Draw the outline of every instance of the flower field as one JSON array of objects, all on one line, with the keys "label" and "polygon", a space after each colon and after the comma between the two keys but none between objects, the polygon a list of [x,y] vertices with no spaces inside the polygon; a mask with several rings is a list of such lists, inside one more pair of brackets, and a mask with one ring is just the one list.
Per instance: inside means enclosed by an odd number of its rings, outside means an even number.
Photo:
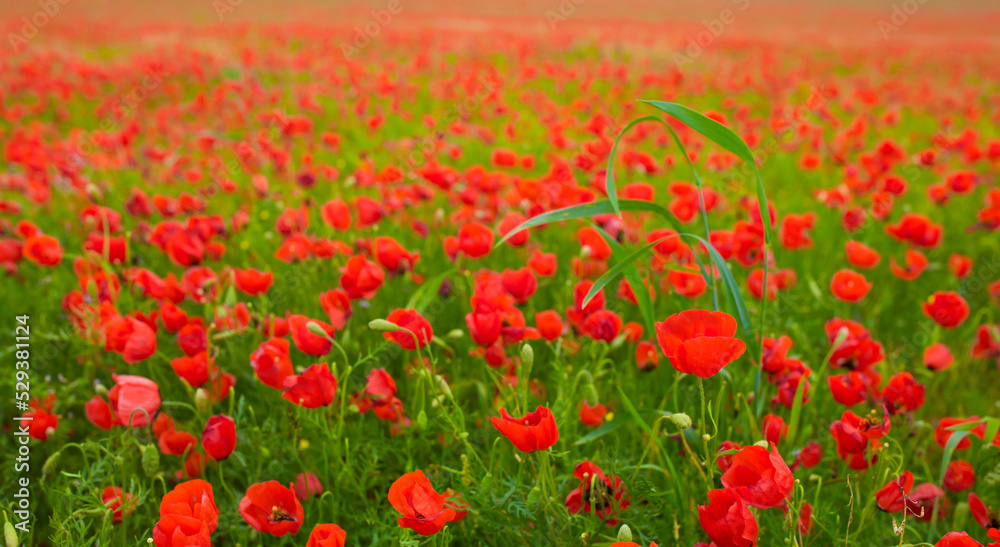
[{"label": "flower field", "polygon": [[0,307],[3,311],[0,504],[6,546],[569,546],[798,547],[865,546],[1000,547],[1000,41],[996,6],[913,2],[829,5],[755,0],[661,3],[650,0],[477,3],[279,3],[185,0],[171,5],[53,0],[0,8],[5,40],[0,56]]}]

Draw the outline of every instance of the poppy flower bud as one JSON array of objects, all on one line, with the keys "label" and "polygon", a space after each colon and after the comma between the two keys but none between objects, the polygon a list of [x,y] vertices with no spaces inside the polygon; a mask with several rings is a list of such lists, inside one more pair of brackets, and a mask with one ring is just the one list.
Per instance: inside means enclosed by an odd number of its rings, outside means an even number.
[{"label": "poppy flower bud", "polygon": [[95,393],[102,397],[106,397],[108,393],[108,388],[101,383],[96,381],[95,386]]},{"label": "poppy flower bud", "polygon": [[446,334],[445,337],[451,339],[456,339],[460,338],[464,335],[464,331],[460,329],[453,329]]},{"label": "poppy flower bud", "polygon": [[754,446],[756,446],[764,448],[768,448],[769,446],[769,441],[765,440],[762,440],[755,443],[754,442]]},{"label": "poppy flower bud", "polygon": [[541,493],[539,486],[535,486],[529,493],[527,500],[527,506],[531,508],[535,508],[539,504]]},{"label": "poppy flower bud", "polygon": [[683,413],[675,413],[670,416],[669,419],[672,423],[680,429],[686,429],[692,427],[692,420],[687,414]]},{"label": "poppy flower bud", "polygon": [[528,344],[526,343],[522,346],[520,354],[522,362],[524,366],[529,368],[533,366],[534,360],[534,355],[533,348]]},{"label": "poppy flower bud", "polygon": [[392,332],[400,330],[399,326],[384,319],[372,319],[368,325],[370,329],[381,332]]},{"label": "poppy flower bud", "polygon": [[630,529],[627,524],[622,524],[618,532],[617,537],[617,542],[632,542],[632,534]]},{"label": "poppy flower bud", "polygon": [[421,410],[418,414],[417,418],[417,422],[420,429],[426,429],[427,423],[427,416],[425,411]]},{"label": "poppy flower bud", "polygon": [[482,479],[480,483],[480,490],[483,492],[488,492],[491,490],[493,482],[493,476],[491,473],[487,473]]},{"label": "poppy flower bud", "polygon": [[235,424],[233,419],[224,415],[217,415],[209,418],[202,434],[201,441],[207,455],[215,460],[222,460],[228,458],[232,453],[235,447],[237,439]]},{"label": "poppy flower bud", "polygon": [[328,333],[316,322],[311,321],[306,324],[307,328],[311,333],[329,340],[332,340]]},{"label": "poppy flower bud", "polygon": [[147,477],[152,478],[158,474],[159,470],[160,455],[159,451],[155,445],[151,444],[149,445],[141,446],[141,465],[143,470]]},{"label": "poppy flower bud", "polygon": [[4,533],[5,543],[6,547],[17,547],[19,544],[17,536],[13,526],[10,522],[5,520],[4,527]]},{"label": "poppy flower bud", "polygon": [[210,401],[207,392],[204,388],[199,388],[195,394],[195,406],[199,412],[207,412],[210,408]]}]

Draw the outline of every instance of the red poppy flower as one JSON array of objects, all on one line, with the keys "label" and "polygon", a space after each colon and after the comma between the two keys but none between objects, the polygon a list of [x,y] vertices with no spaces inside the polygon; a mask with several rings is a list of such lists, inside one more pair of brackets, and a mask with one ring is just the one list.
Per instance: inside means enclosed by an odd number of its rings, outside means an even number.
[{"label": "red poppy flower", "polygon": [[[498,226],[497,231],[501,237],[504,237],[518,226],[528,220],[525,216],[516,212],[510,212],[501,221]],[[519,247],[525,245],[529,240],[529,230],[523,230],[506,240],[506,243],[512,246]]]},{"label": "red poppy flower", "polygon": [[187,269],[181,279],[181,286],[185,294],[195,302],[200,304],[204,304],[214,300],[218,292],[218,278],[213,270],[204,266],[196,266]]},{"label": "red poppy flower", "polygon": [[196,388],[201,386],[208,382],[209,377],[208,362],[209,361],[207,352],[203,351],[192,357],[180,357],[173,359],[170,363],[171,367],[178,376],[192,387]]},{"label": "red poppy flower", "polygon": [[58,240],[54,237],[42,234],[38,234],[26,238],[22,247],[21,252],[24,257],[38,266],[47,267],[54,267],[60,263],[63,255],[63,250]]},{"label": "red poppy flower", "polygon": [[596,260],[607,260],[611,255],[611,247],[597,229],[591,226],[586,226],[577,230],[577,239],[584,257]]},{"label": "red poppy flower", "polygon": [[646,372],[654,370],[658,367],[660,355],[655,344],[645,340],[637,342],[635,353],[636,364],[639,369]]},{"label": "red poppy flower", "polygon": [[923,406],[925,398],[925,386],[914,379],[910,372],[899,372],[890,379],[883,390],[882,397],[890,413],[894,414],[903,410],[912,412]]},{"label": "red poppy flower", "polygon": [[905,213],[896,224],[887,224],[885,228],[886,232],[898,241],[910,243],[912,245],[924,248],[934,248],[940,243],[943,231],[942,227],[934,224],[925,216],[918,213]]},{"label": "red poppy flower", "polygon": [[580,326],[581,332],[593,340],[599,340],[610,343],[621,333],[622,327],[622,318],[617,314],[608,310],[599,310],[586,316],[583,320]]},{"label": "red poppy flower", "polygon": [[585,401],[580,406],[579,416],[580,422],[587,426],[594,427],[602,424],[607,413],[608,409],[604,404],[598,403],[592,406]]},{"label": "red poppy flower", "polygon": [[948,263],[948,267],[953,276],[958,279],[965,279],[971,272],[973,265],[973,261],[968,257],[957,253],[953,253],[949,256]]},{"label": "red poppy flower", "polygon": [[[211,484],[198,478],[181,483],[174,487],[172,491],[164,495],[160,502],[159,513],[161,519],[169,515],[175,515],[195,520],[203,524],[207,532],[206,537],[217,528],[219,511],[214,501],[214,493]],[[190,530],[188,523],[183,522],[174,524],[185,530]],[[200,537],[200,526],[193,529]],[[168,543],[164,545],[182,545],[178,543]],[[169,533],[166,537],[171,537]]]},{"label": "red poppy flower", "polygon": [[743,447],[734,457],[731,465],[721,478],[722,484],[728,488],[733,489],[750,505],[761,509],[772,507],[784,501],[791,492],[794,483],[794,479],[790,470],[780,455],[775,445],[771,442],[771,450],[755,445]]},{"label": "red poppy flower", "polygon": [[429,322],[414,309],[394,309],[385,320],[411,332],[399,330],[383,333],[384,338],[394,342],[404,349],[412,351],[416,349],[425,347],[433,337],[433,331]]},{"label": "red poppy flower", "polygon": [[353,314],[350,297],[343,289],[334,289],[320,294],[319,298],[321,306],[328,316],[331,325],[337,330],[343,329],[347,321]]},{"label": "red poppy flower", "polygon": [[881,258],[880,254],[872,248],[860,242],[853,240],[848,240],[845,247],[847,258],[850,264],[856,267],[866,269],[875,267],[880,262]]},{"label": "red poppy flower", "polygon": [[902,279],[908,281],[913,281],[921,275],[928,265],[928,259],[923,253],[913,250],[907,250],[904,255],[905,263],[903,266],[898,265],[894,257],[890,257],[890,269],[893,274]]},{"label": "red poppy flower", "polygon": [[943,327],[951,329],[960,325],[968,316],[970,311],[969,306],[965,299],[957,293],[952,291],[937,291],[922,306],[924,314]]},{"label": "red poppy flower", "polygon": [[687,310],[670,316],[665,321],[656,323],[657,339],[661,349],[676,370],[703,378],[709,378],[743,354],[746,348],[745,342],[733,337],[737,328],[735,318],[723,312],[713,312],[702,310]]},{"label": "red poppy flower", "polygon": [[942,484],[947,489],[956,492],[967,490],[973,487],[975,480],[975,472],[973,466],[968,462],[961,460],[954,460],[948,466],[945,473]]},{"label": "red poppy flower", "polygon": [[190,450],[197,445],[198,441],[196,437],[190,433],[176,430],[171,428],[170,430],[164,432],[158,436],[158,446],[161,453],[173,456],[183,456],[189,453]]},{"label": "red poppy flower", "polygon": [[575,514],[581,511],[585,513],[593,513],[610,525],[617,524],[616,515],[627,508],[630,503],[623,486],[620,478],[616,476],[608,476],[596,465],[589,461],[584,461],[576,465],[573,476],[580,481],[579,486],[568,494],[565,500],[565,507],[569,513]]},{"label": "red poppy flower", "polygon": [[398,241],[391,237],[385,236],[377,236],[374,242],[374,255],[377,262],[388,271],[393,274],[412,270],[414,266],[420,257],[420,253],[412,253],[403,247]]},{"label": "red poppy flower", "polygon": [[[957,431],[950,428],[964,424],[970,424],[980,421],[979,416],[972,416],[968,418],[960,418],[946,417],[939,420],[934,433],[936,443],[943,449],[947,444],[950,439]],[[980,424],[971,430],[970,435],[964,437],[956,446],[955,450],[964,450],[971,447],[971,436],[977,437],[983,441],[985,437],[985,424]]]},{"label": "red poppy flower", "polygon": [[836,298],[845,302],[854,303],[860,302],[868,293],[872,286],[863,275],[848,269],[841,269],[833,275],[830,286],[831,292]]},{"label": "red poppy flower", "polygon": [[947,502],[944,498],[946,494],[942,488],[930,483],[923,483],[913,489],[909,495],[905,498],[906,509],[908,513],[922,520],[927,521],[932,520],[936,506],[939,520],[944,514],[944,507]]},{"label": "red poppy flower", "polygon": [[544,253],[538,249],[535,249],[532,255],[528,260],[527,264],[539,277],[551,277],[555,275],[557,264],[557,256],[553,253]]},{"label": "red poppy flower", "polygon": [[234,269],[233,280],[236,288],[247,295],[254,296],[265,294],[273,284],[274,272],[261,272],[253,268],[245,269]]},{"label": "red poppy flower", "polygon": [[313,528],[305,547],[344,547],[347,533],[339,526],[335,524],[319,524]]},{"label": "red poppy flower", "polygon": [[492,425],[518,449],[523,452],[531,452],[548,449],[555,444],[559,436],[555,421],[550,409],[538,405],[536,410],[518,419],[509,415],[505,409],[500,408],[500,417],[491,417]]},{"label": "red poppy flower", "polygon": [[[144,377],[129,375],[113,375],[112,376],[116,383],[109,391],[108,395],[110,404],[121,425],[130,425],[134,427],[143,427],[148,423],[147,416],[151,419],[160,408],[161,401],[158,387],[156,383]],[[144,409],[145,413],[137,412]]]},{"label": "red poppy flower", "polygon": [[883,511],[891,513],[896,513],[902,511],[905,507],[905,497],[911,490],[915,479],[910,471],[905,471],[901,476],[894,480],[888,482],[884,487],[877,491],[875,495],[877,502],[879,508]]},{"label": "red poppy flower", "polygon": [[156,332],[146,323],[130,316],[126,316],[110,321],[105,328],[107,349],[121,353],[125,363],[132,364],[139,362],[153,355],[156,350]]},{"label": "red poppy flower", "polygon": [[505,269],[501,276],[501,281],[504,288],[514,299],[518,303],[523,303],[527,302],[537,289],[538,284],[537,279],[531,269],[526,266],[517,270]]},{"label": "red poppy flower", "polygon": [[327,225],[339,231],[345,231],[349,229],[352,221],[349,207],[342,199],[338,198],[324,203],[320,210],[321,217]]},{"label": "red poppy flower", "polygon": [[283,389],[285,379],[295,373],[289,356],[290,344],[285,338],[272,338],[260,344],[260,346],[250,356],[250,363],[258,379],[266,385],[274,389]]},{"label": "red poppy flower", "polygon": [[203,326],[200,322],[190,322],[178,330],[177,335],[177,342],[182,351],[188,356],[192,356],[202,352],[206,351],[208,347],[207,334]]},{"label": "red poppy flower", "polygon": [[547,311],[538,312],[535,316],[536,327],[543,338],[549,341],[554,341],[562,335],[563,325],[561,316],[554,310],[545,310]]},{"label": "red poppy flower", "polygon": [[445,504],[445,498],[434,489],[422,471],[418,469],[413,472],[404,474],[391,485],[388,494],[388,499],[393,508],[404,516],[396,518],[400,527],[409,528],[421,535],[426,536],[434,535],[456,517],[456,511]]},{"label": "red poppy flower", "polygon": [[941,540],[936,543],[934,547],[982,547],[982,544],[971,537],[965,532],[952,531],[943,536]]},{"label": "red poppy flower", "polygon": [[301,527],[304,515],[303,507],[294,494],[290,487],[286,487],[274,480],[251,485],[239,504],[238,511],[247,523],[256,530],[280,537],[290,533],[295,535]]},{"label": "red poppy flower", "polygon": [[96,395],[85,404],[85,413],[89,421],[98,428],[106,430],[111,430],[116,421],[116,419],[110,405],[102,398],[98,395]]},{"label": "red poppy flower", "polygon": [[237,440],[236,428],[233,419],[224,415],[217,415],[209,418],[203,431],[201,439],[206,455],[215,460],[223,460],[229,457],[234,450]]},{"label": "red poppy flower", "polygon": [[337,387],[337,380],[330,371],[326,363],[312,364],[299,375],[287,376],[284,382],[285,388],[283,398],[292,403],[307,408],[317,408],[331,404],[335,398]]},{"label": "red poppy flower", "polygon": [[383,270],[379,264],[368,260],[363,255],[356,255],[351,257],[340,271],[341,275],[339,283],[351,300],[362,299],[371,299],[383,284],[385,275]]},{"label": "red poppy flower", "polygon": [[179,514],[171,513],[160,517],[152,532],[152,538],[156,547],[211,547],[210,531],[208,526],[204,521]]},{"label": "red poppy flower", "polygon": [[989,529],[1000,528],[1000,514],[994,513],[992,508],[987,507],[983,501],[975,493],[970,492],[967,499],[970,512],[977,523],[981,526]]},{"label": "red poppy flower", "polygon": [[774,414],[767,414],[764,418],[762,424],[762,432],[766,441],[772,444],[776,445],[787,436],[788,431],[788,427],[785,423],[784,419]]},{"label": "red poppy flower", "polygon": [[[292,315],[288,317],[289,328],[293,342],[299,350],[306,354],[316,356],[322,356],[328,354],[334,345],[329,339],[333,339],[336,332],[332,325],[300,315]],[[328,339],[313,332],[309,328],[309,323],[315,323],[323,331],[328,335]]]},{"label": "red poppy flower", "polygon": [[458,231],[457,240],[459,250],[470,258],[479,258],[487,255],[491,252],[495,238],[495,234],[489,227],[482,224],[474,223],[468,223],[461,226]]},{"label": "red poppy flower", "polygon": [[833,366],[850,370],[862,371],[881,362],[884,358],[883,348],[881,344],[872,339],[870,332],[860,324],[854,321],[835,318],[828,321],[825,325],[825,329],[829,342],[833,345],[842,329],[847,329],[847,336],[832,353],[829,362]]},{"label": "red poppy flower", "polygon": [[822,460],[822,455],[823,453],[821,445],[814,440],[811,440],[806,446],[802,448],[799,454],[799,461],[803,467],[808,469],[817,466]]},{"label": "red poppy flower", "polygon": [[293,487],[296,496],[301,502],[305,502],[315,496],[319,496],[323,491],[322,485],[315,473],[307,472],[297,474]]},{"label": "red poppy flower", "polygon": [[950,350],[945,344],[939,342],[925,348],[923,355],[923,362],[926,367],[934,371],[941,371],[946,369],[952,365],[955,359]]},{"label": "red poppy flower", "polygon": [[744,501],[734,489],[727,488],[713,490],[708,493],[708,504],[704,506],[699,506],[699,522],[705,532],[717,547],[753,547],[757,545],[758,527],[756,520]]},{"label": "red poppy flower", "polygon": [[114,486],[108,486],[103,491],[101,495],[101,500],[104,505],[112,511],[113,523],[117,524],[122,522],[123,518],[132,512],[136,506],[134,503],[136,496],[130,493],[124,493],[120,487]]}]

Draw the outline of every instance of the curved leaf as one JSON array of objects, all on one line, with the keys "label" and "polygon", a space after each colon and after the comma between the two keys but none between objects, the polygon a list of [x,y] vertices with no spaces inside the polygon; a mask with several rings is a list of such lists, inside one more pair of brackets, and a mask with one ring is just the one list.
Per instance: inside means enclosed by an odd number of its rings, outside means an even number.
[{"label": "curved leaf", "polygon": [[661,123],[668,126],[662,119],[655,116],[646,116],[633,120],[620,131],[615,140],[609,155],[606,170],[606,193],[609,200],[616,215],[620,217],[621,213],[616,189],[614,173],[614,161],[620,140],[631,128],[640,123],[648,121],[653,121]]}]

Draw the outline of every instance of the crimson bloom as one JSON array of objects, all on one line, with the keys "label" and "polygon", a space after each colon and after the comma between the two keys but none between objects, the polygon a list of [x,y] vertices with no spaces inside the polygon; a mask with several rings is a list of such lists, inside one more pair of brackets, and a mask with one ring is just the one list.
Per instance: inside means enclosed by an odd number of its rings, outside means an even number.
[{"label": "crimson bloom", "polygon": [[580,481],[580,485],[568,495],[565,501],[567,511],[574,514],[579,512],[592,513],[612,525],[618,522],[612,517],[625,509],[630,505],[619,476],[606,476],[598,466],[589,461],[583,461],[574,468],[574,477]]},{"label": "crimson bloom", "polygon": [[701,378],[709,378],[743,354],[746,348],[745,342],[734,337],[738,325],[733,317],[723,312],[699,310],[686,310],[670,316],[664,321],[655,324],[657,339],[661,349],[675,369],[683,373],[692,374]]},{"label": "crimson bloom", "polygon": [[851,303],[856,303],[861,301],[868,293],[872,286],[863,275],[848,269],[841,269],[834,274],[831,281],[831,293],[840,300]]},{"label": "crimson bloom", "polygon": [[161,400],[157,384],[151,380],[140,376],[128,375],[111,375],[116,383],[109,391],[108,395],[110,404],[121,425],[130,425],[134,427],[144,427],[152,417],[160,408]]},{"label": "crimson bloom", "polygon": [[975,483],[975,474],[973,466],[969,462],[962,460],[954,460],[948,466],[945,473],[942,484],[945,488],[951,491],[958,492],[971,489]]},{"label": "crimson bloom", "polygon": [[436,491],[422,471],[418,469],[413,472],[404,474],[391,485],[388,494],[388,499],[393,508],[404,516],[396,518],[400,527],[409,528],[421,535],[426,536],[434,535],[456,517],[456,511],[447,505],[444,497]]},{"label": "crimson bloom", "polygon": [[273,272],[261,272],[253,268],[245,269],[234,269],[233,278],[235,287],[240,291],[251,296],[257,296],[266,293],[272,285],[274,276]]},{"label": "crimson bloom", "polygon": [[726,488],[713,490],[708,493],[708,504],[704,506],[699,506],[699,521],[703,529],[717,547],[753,547],[757,545],[758,525],[748,506],[735,489]]},{"label": "crimson bloom", "polygon": [[288,401],[306,408],[317,408],[331,404],[335,399],[337,387],[337,380],[330,371],[327,363],[312,364],[299,375],[287,376],[284,382],[285,390],[282,397]]},{"label": "crimson bloom", "polygon": [[[333,345],[331,341],[335,334],[335,330],[332,326],[321,321],[311,319],[302,315],[291,315],[288,319],[290,332],[292,336],[292,339],[298,349],[304,353],[315,356],[321,356],[329,353]],[[329,338],[321,336],[315,333],[309,329],[309,323],[315,323]]]},{"label": "crimson bloom", "polygon": [[962,296],[955,292],[951,291],[940,291],[935,293],[923,304],[922,308],[925,315],[933,320],[942,327],[952,329],[962,324],[969,315],[970,309],[968,303]]},{"label": "crimson bloom", "polygon": [[902,511],[905,507],[905,497],[911,491],[914,481],[914,477],[910,471],[905,471],[901,476],[894,480],[888,482],[884,487],[877,491],[875,495],[878,506],[883,512],[896,513]]},{"label": "crimson bloom", "polygon": [[378,263],[370,261],[361,255],[355,255],[350,258],[340,270],[341,276],[339,282],[341,286],[352,300],[361,299],[371,299],[384,282],[385,275],[383,269]]},{"label": "crimson bloom", "polygon": [[313,528],[305,547],[344,547],[347,533],[339,526],[335,524],[319,524]]},{"label": "crimson bloom", "polygon": [[557,442],[559,436],[554,417],[549,409],[539,405],[536,410],[518,419],[509,415],[505,409],[500,408],[500,417],[492,417],[491,421],[494,427],[504,436],[519,450],[523,452],[531,452],[548,449]]},{"label": "crimson bloom", "polygon": [[116,524],[122,522],[123,518],[132,512],[135,508],[134,500],[136,499],[136,495],[129,493],[124,493],[120,487],[114,486],[108,486],[102,491],[101,498],[102,503],[112,511],[113,521]]},{"label": "crimson bloom", "polygon": [[304,515],[303,507],[290,487],[286,487],[275,480],[251,485],[239,504],[238,511],[247,523],[256,530],[280,537],[290,533],[295,535],[301,527]]},{"label": "crimson bloom", "polygon": [[284,338],[271,338],[261,344],[250,356],[250,363],[258,379],[267,386],[276,389],[284,389],[284,379],[295,374],[289,354],[291,344]]},{"label": "crimson bloom", "polygon": [[941,540],[936,543],[934,547],[982,547],[982,544],[971,537],[965,532],[952,531],[943,536]]},{"label": "crimson bloom", "polygon": [[775,445],[771,442],[771,450],[755,445],[743,447],[734,457],[731,465],[721,478],[722,485],[734,490],[751,506],[764,509],[778,505],[788,497],[794,484],[794,479],[790,470],[782,458]]},{"label": "crimson bloom", "polygon": [[232,418],[224,415],[217,415],[209,418],[202,434],[201,441],[207,455],[215,460],[223,460],[229,457],[235,449],[237,438],[235,424]]},{"label": "crimson bloom", "polygon": [[425,347],[433,337],[433,331],[428,320],[413,309],[394,309],[385,320],[411,332],[400,330],[383,333],[384,338],[394,342],[404,349],[411,350]]}]

